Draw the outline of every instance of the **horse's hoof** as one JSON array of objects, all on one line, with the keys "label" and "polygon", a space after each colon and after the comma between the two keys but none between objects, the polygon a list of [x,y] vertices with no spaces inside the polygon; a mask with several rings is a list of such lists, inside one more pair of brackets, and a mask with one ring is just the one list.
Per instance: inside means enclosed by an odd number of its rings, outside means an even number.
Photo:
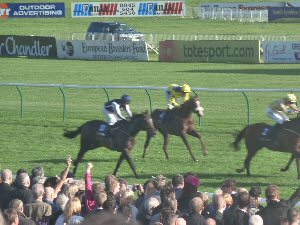
[{"label": "horse's hoof", "polygon": [[242,173],[244,171],[241,169],[236,169],[237,174],[238,173]]},{"label": "horse's hoof", "polygon": [[286,172],[288,170],[285,168],[281,168],[280,172],[281,171],[282,172]]},{"label": "horse's hoof", "polygon": [[195,163],[196,162],[200,161],[198,159],[194,159]]}]

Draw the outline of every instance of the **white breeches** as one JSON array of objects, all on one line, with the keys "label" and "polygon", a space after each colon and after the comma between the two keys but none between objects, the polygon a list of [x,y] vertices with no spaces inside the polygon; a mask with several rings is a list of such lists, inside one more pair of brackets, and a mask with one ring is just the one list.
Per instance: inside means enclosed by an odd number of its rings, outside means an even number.
[{"label": "white breeches", "polygon": [[105,109],[103,109],[103,112],[106,117],[107,117],[108,123],[109,125],[113,125],[115,123],[120,120],[117,115],[116,113],[113,113]]},{"label": "white breeches", "polygon": [[286,121],[289,121],[289,118],[283,113],[279,111],[274,111],[269,107],[268,106],[267,112],[267,116],[273,120],[275,120],[277,123],[282,124]]}]

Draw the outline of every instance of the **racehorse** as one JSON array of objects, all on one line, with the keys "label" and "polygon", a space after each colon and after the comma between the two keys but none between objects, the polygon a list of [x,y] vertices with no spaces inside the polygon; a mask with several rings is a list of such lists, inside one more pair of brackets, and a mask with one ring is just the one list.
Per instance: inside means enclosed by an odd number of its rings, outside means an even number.
[{"label": "racehorse", "polygon": [[[116,151],[121,153],[113,174],[116,174],[121,164],[125,158],[137,179],[137,175],[135,166],[130,156],[130,152],[135,144],[135,136],[142,130],[147,131],[147,136],[151,136],[151,137],[155,134],[155,130],[151,116],[147,112],[139,114],[134,114],[130,121],[124,120],[119,121],[114,126],[109,126],[107,122],[98,120],[89,121],[82,125],[74,131],[65,131],[64,136],[68,138],[74,138],[81,133],[81,144],[79,152],[77,158],[74,162],[74,168],[73,173],[75,174],[77,170],[78,163],[82,161],[84,154],[89,150],[95,149],[99,147],[105,147],[111,150]],[[98,131],[101,125],[105,125],[108,129],[105,136]]]},{"label": "racehorse", "polygon": [[262,138],[262,134],[265,129],[270,129],[272,126],[265,123],[258,123],[246,126],[243,130],[238,133],[235,140],[232,144],[235,149],[238,150],[240,149],[240,142],[244,137],[247,151],[247,155],[245,160],[244,165],[241,169],[237,169],[237,172],[241,173],[246,169],[248,175],[250,175],[250,163],[252,159],[259,150],[265,147],[273,151],[286,152],[292,153],[292,156],[288,164],[282,171],[286,171],[291,163],[293,158],[295,158],[297,162],[298,179],[300,179],[300,117],[298,117],[286,122],[279,128],[274,136],[273,140],[269,141]]},{"label": "racehorse", "polygon": [[[163,135],[164,141],[163,148],[166,158],[169,159],[168,151],[169,135],[180,136],[187,148],[191,156],[194,161],[198,161],[192,153],[190,144],[188,143],[187,136],[188,135],[198,138],[202,147],[204,155],[207,155],[208,151],[201,134],[197,133],[194,127],[194,123],[192,113],[195,112],[199,118],[204,115],[204,109],[201,107],[199,97],[194,95],[191,99],[185,102],[178,107],[176,107],[170,110],[161,109],[157,109],[153,111],[151,115],[152,117],[155,128]],[[147,138],[144,145],[144,152],[141,158],[145,158],[146,152],[150,141],[152,137],[147,135]],[[163,115],[168,118],[162,118],[162,114]]]}]

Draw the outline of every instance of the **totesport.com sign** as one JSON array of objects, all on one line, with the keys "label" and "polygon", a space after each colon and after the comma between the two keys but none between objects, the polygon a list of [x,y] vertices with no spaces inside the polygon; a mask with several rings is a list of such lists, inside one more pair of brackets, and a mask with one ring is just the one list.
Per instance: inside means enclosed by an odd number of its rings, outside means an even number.
[{"label": "totesport.com sign", "polygon": [[259,44],[258,40],[243,41],[239,40],[227,41],[219,40],[221,41],[213,41],[209,40],[205,41],[182,41],[171,40],[167,41],[161,41],[159,44],[159,61],[190,62],[226,62],[249,63],[260,63]]}]

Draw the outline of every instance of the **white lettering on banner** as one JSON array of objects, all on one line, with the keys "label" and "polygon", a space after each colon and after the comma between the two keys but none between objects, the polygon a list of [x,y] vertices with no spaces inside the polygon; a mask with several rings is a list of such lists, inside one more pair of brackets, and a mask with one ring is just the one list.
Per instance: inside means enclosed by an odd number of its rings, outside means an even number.
[{"label": "white lettering on banner", "polygon": [[27,15],[34,16],[42,16],[59,15],[63,15],[63,12],[61,10],[58,10],[54,11],[16,11],[12,14],[15,16],[29,16]]},{"label": "white lettering on banner", "polygon": [[2,48],[4,48],[4,43],[0,43],[0,54],[1,56]]},{"label": "white lettering on banner", "polygon": [[20,5],[19,8],[19,10],[50,10],[55,9],[55,5]]},{"label": "white lettering on banner", "polygon": [[6,15],[4,16],[8,16],[11,9],[7,8],[0,8],[0,17]]},{"label": "white lettering on banner", "polygon": [[34,40],[33,45],[17,45],[15,39],[12,37],[8,37],[6,40],[5,44],[5,48],[7,52],[9,55],[28,56],[33,56],[31,57],[40,56],[49,56],[50,49],[54,46],[51,45],[49,45],[47,46],[41,45],[39,41],[35,41]]}]

